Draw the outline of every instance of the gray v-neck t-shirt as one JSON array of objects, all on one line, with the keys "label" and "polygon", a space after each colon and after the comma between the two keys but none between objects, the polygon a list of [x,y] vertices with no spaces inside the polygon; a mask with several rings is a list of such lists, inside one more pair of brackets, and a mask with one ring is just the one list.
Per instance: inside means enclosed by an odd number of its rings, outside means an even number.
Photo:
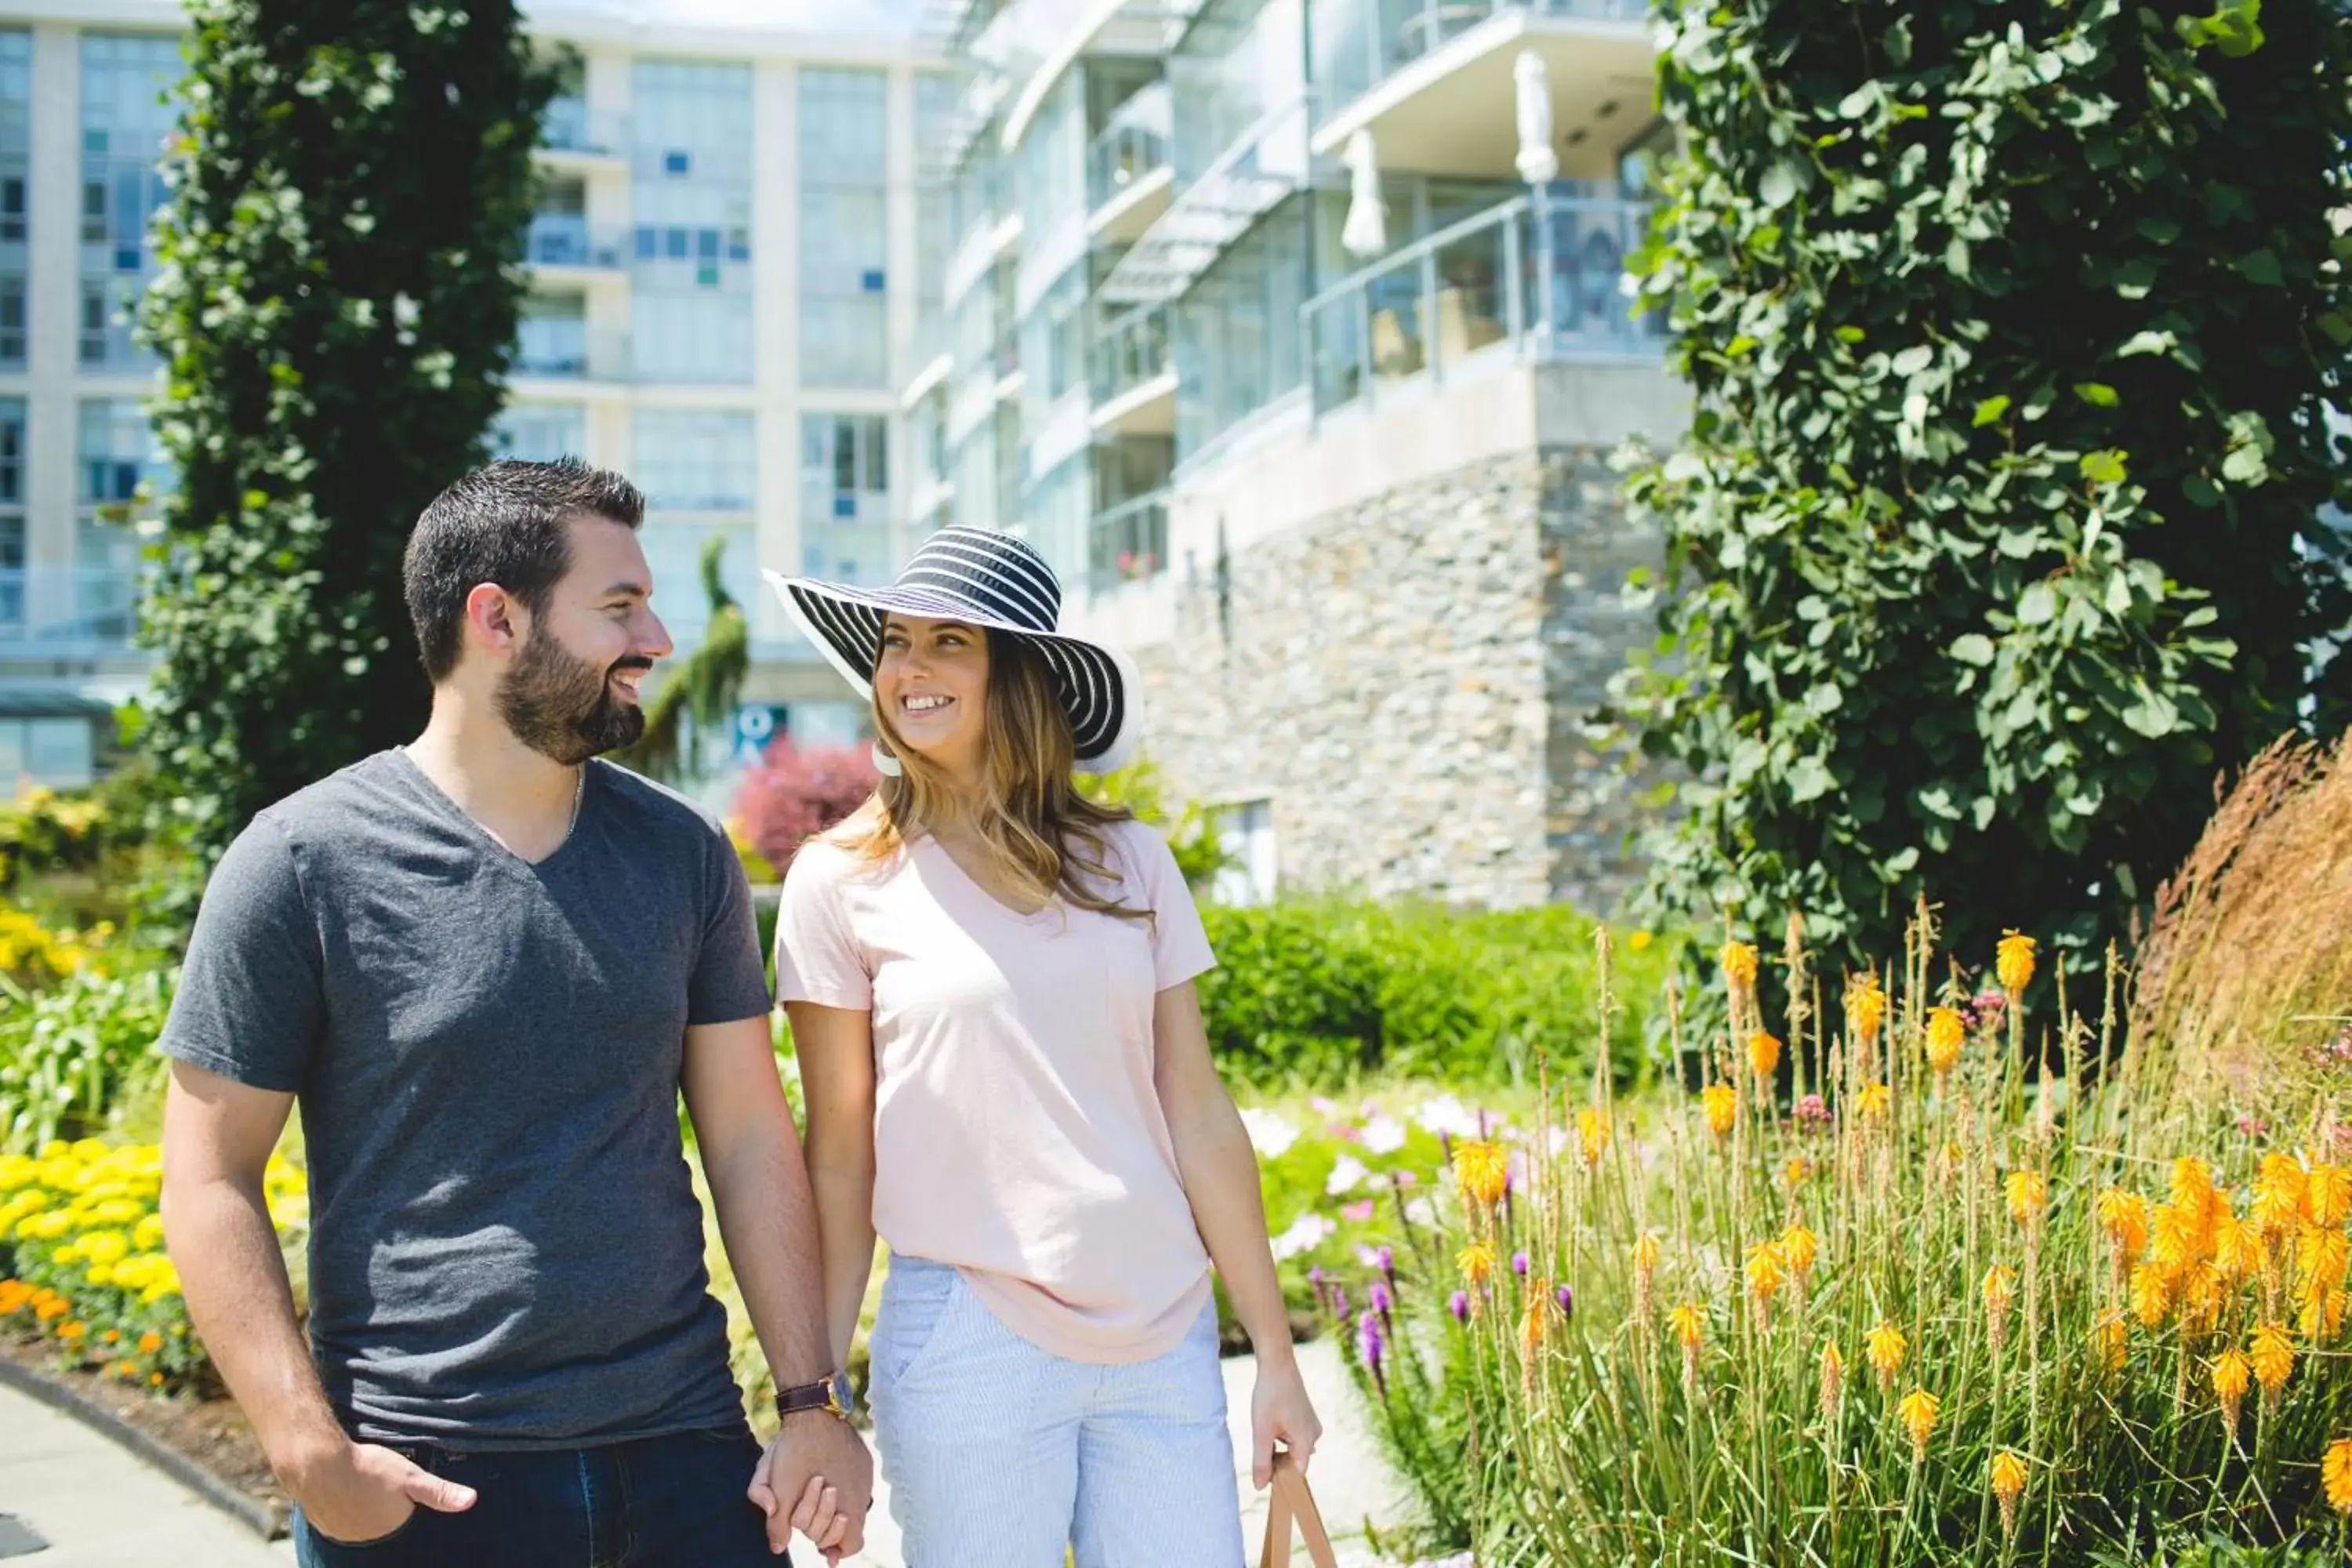
[{"label": "gray v-neck t-shirt", "polygon": [[223,858],[205,895],[161,1047],[167,1055],[246,1084],[299,1096],[310,1181],[310,1332],[327,1397],[358,1437],[478,1449],[587,1446],[740,1422],[722,1310],[708,1291],[700,1208],[692,1189],[676,1111],[687,1026],[763,1016],[770,1008],[746,879],[722,829],[685,798],[611,764],[590,763],[571,837],[541,862],[521,860],[464,814],[402,751],[374,755],[260,813]]}]

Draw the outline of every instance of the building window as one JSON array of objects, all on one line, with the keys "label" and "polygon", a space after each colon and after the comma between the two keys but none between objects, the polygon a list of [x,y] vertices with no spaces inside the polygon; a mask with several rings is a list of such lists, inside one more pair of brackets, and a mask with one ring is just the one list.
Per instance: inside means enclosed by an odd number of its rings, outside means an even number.
[{"label": "building window", "polygon": [[807,414],[802,417],[802,487],[801,533],[803,571],[835,581],[866,583],[885,581],[894,563],[888,476],[887,420],[883,416]]},{"label": "building window", "polygon": [[751,412],[667,408],[639,408],[634,416],[635,474],[651,510],[660,511],[750,511],[754,504],[757,471],[755,416]]},{"label": "building window", "polygon": [[749,156],[752,132],[751,76],[748,66],[641,59],[635,66],[631,122],[639,179],[631,195],[635,226],[629,246],[632,283],[631,318],[635,378],[660,383],[744,384],[752,377],[754,344],[751,270],[752,191]]},{"label": "building window", "polygon": [[[30,153],[30,33],[21,29],[0,30],[0,272],[15,275],[21,343],[22,279],[28,233],[27,176]],[[12,358],[22,361],[24,350],[19,345]],[[12,357],[0,349],[0,360]]]},{"label": "building window", "polygon": [[59,789],[82,787],[93,781],[95,764],[93,722],[86,717],[56,718],[0,718],[0,788],[13,792],[26,786],[44,786]]},{"label": "building window", "polygon": [[0,642],[23,637],[26,605],[26,563],[25,466],[26,405],[23,398],[0,399]]},{"label": "building window", "polygon": [[879,70],[803,68],[798,74],[799,257],[800,380],[804,386],[885,388],[891,375],[887,322],[887,76]]},{"label": "building window", "polygon": [[80,36],[81,149],[82,186],[80,363],[92,367],[138,370],[152,361],[133,344],[130,318],[155,269],[148,220],[168,197],[160,165],[177,112],[166,97],[181,72],[178,41],[171,36],[84,34]]},{"label": "building window", "polygon": [[1213,824],[1229,860],[1212,882],[1211,896],[1217,902],[1234,905],[1272,903],[1278,889],[1275,831],[1270,799],[1257,799],[1230,805],[1213,813]]},{"label": "building window", "polygon": [[580,294],[541,295],[529,297],[519,322],[513,369],[517,374],[557,378],[580,378],[590,374],[585,298]]},{"label": "building window", "polygon": [[544,462],[568,458],[584,458],[586,444],[586,411],[579,405],[510,405],[503,410],[491,429],[492,451],[497,458]]},{"label": "building window", "polygon": [[759,590],[754,528],[748,522],[713,522],[667,516],[647,520],[638,537],[649,567],[656,611],[682,655],[698,644],[708,628],[711,603],[700,579],[701,553],[713,537],[722,540],[719,571],[722,584],[739,605],[749,605]]}]

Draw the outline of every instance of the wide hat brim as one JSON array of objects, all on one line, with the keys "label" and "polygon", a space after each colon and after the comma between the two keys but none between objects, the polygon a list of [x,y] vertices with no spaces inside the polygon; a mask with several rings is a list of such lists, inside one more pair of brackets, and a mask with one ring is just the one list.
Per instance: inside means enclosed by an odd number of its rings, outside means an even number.
[{"label": "wide hat brim", "polygon": [[1129,655],[1109,644],[1045,631],[987,614],[958,597],[910,586],[859,586],[785,575],[764,568],[762,574],[793,622],[864,700],[872,701],[871,675],[878,660],[886,616],[892,612],[929,619],[953,620],[1024,639],[1041,653],[1052,672],[1058,696],[1072,726],[1076,761],[1082,772],[1108,773],[1136,761],[1143,727],[1141,677]]}]

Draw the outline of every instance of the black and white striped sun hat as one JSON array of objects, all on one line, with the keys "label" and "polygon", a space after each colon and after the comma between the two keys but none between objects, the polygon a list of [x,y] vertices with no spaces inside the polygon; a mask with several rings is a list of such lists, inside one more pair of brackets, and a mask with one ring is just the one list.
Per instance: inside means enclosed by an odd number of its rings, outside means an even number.
[{"label": "black and white striped sun hat", "polygon": [[890,586],[863,587],[764,572],[793,621],[862,697],[871,700],[871,679],[879,658],[886,616],[891,611],[929,619],[950,619],[1025,638],[1041,652],[1053,673],[1060,699],[1072,724],[1076,761],[1087,773],[1108,772],[1133,761],[1141,731],[1140,678],[1129,658],[1117,648],[1058,633],[1061,585],[1046,562],[1026,542],[1009,534],[974,527],[950,525],[927,538]]}]

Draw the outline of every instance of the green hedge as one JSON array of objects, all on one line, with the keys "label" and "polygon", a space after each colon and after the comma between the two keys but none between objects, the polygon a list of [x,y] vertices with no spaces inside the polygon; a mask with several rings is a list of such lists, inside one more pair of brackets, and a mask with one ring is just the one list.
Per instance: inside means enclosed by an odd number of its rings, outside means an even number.
[{"label": "green hedge", "polygon": [[[1559,904],[1514,910],[1464,912],[1433,906],[1328,901],[1202,910],[1220,966],[1202,980],[1200,991],[1210,1042],[1229,1079],[1255,1084],[1328,1084],[1374,1070],[1473,1084],[1530,1080],[1538,1043],[1548,1054],[1555,1081],[1591,1070],[1599,1034],[1599,994],[1594,921]],[[1621,931],[1612,959],[1619,1012],[1609,1033],[1612,1059],[1620,1081],[1630,1080],[1646,1058],[1667,963],[1666,943],[1654,942],[1637,953]]]}]

